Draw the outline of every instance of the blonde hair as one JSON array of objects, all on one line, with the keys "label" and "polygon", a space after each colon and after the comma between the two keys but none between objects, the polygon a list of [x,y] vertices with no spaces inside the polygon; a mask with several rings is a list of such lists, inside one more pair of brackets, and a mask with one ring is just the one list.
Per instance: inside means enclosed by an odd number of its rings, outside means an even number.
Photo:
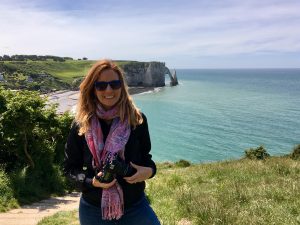
[{"label": "blonde hair", "polygon": [[84,79],[80,85],[80,92],[75,121],[80,127],[79,131],[79,135],[86,133],[90,126],[90,122],[92,117],[95,113],[97,101],[98,101],[94,92],[95,92],[94,84],[100,76],[102,71],[108,69],[112,70],[117,73],[122,84],[121,87],[121,93],[120,98],[117,105],[119,112],[120,119],[123,123],[126,118],[128,118],[128,123],[135,128],[135,127],[143,122],[143,118],[141,113],[139,109],[135,105],[128,91],[128,87],[122,71],[117,65],[110,60],[105,59],[95,63],[89,71]]}]

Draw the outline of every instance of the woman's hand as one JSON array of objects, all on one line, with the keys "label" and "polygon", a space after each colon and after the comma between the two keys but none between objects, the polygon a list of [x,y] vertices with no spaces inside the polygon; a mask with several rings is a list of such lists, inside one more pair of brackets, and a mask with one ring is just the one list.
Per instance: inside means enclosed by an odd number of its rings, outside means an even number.
[{"label": "woman's hand", "polygon": [[131,162],[130,161],[131,166],[137,170],[137,172],[133,175],[129,177],[124,177],[124,178],[127,182],[131,184],[144,181],[149,178],[150,178],[153,172],[153,171],[151,167],[147,167],[139,166]]},{"label": "woman's hand", "polygon": [[[94,177],[92,181],[92,185],[95,187],[97,187],[105,189],[109,188],[115,184],[116,183],[116,179],[115,178],[112,182],[108,183],[102,183],[100,182]],[[101,176],[102,174],[102,172],[100,172],[96,175]]]}]

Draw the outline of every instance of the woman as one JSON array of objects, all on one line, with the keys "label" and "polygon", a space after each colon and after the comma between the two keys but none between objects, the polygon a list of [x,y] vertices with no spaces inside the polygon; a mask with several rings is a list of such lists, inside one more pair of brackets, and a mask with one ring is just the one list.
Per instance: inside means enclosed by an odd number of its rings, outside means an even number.
[{"label": "woman", "polygon": [[80,94],[75,121],[70,131],[65,150],[64,170],[66,175],[77,182],[82,192],[79,209],[79,217],[81,225],[120,224],[150,224],[160,224],[156,216],[145,197],[144,191],[145,187],[145,180],[154,176],[156,172],[155,164],[150,153],[151,145],[146,117],[137,108],[129,95],[123,73],[112,61],[103,60],[96,63],[91,69],[80,86]]}]

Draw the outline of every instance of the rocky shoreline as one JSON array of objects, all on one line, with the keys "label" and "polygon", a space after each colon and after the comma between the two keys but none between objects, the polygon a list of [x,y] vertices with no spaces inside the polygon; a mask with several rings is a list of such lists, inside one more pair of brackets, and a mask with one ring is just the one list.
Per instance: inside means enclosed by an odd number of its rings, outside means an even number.
[{"label": "rocky shoreline", "polygon": [[[57,113],[61,114],[67,111],[69,111],[72,113],[74,113],[76,109],[76,105],[79,97],[79,91],[63,90],[65,91],[59,91],[50,93],[46,95],[50,104],[58,104],[57,111]],[[152,87],[129,87],[129,91],[130,95],[140,94],[141,93],[152,91],[156,88]]]},{"label": "rocky shoreline", "polygon": [[131,95],[138,94],[151,91],[154,91],[155,87],[129,87],[129,90],[128,90],[130,94]]}]

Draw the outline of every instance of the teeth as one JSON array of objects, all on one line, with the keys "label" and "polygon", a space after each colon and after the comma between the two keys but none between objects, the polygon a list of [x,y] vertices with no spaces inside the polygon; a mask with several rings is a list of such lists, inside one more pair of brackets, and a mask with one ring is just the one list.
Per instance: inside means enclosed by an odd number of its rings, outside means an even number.
[{"label": "teeth", "polygon": [[104,98],[110,99],[114,97],[115,96],[104,96]]}]

